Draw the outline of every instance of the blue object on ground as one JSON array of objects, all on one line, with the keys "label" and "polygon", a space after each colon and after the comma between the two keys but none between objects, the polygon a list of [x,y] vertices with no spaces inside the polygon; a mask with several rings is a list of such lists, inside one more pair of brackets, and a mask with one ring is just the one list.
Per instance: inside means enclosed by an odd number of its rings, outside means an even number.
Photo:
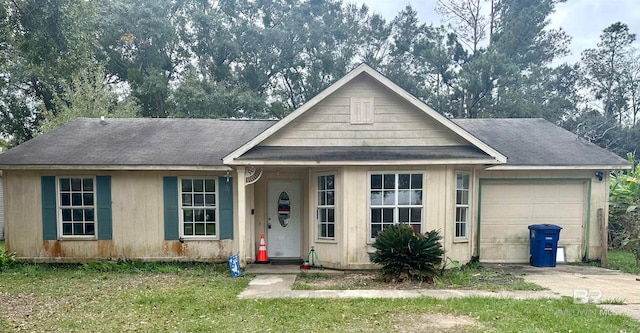
[{"label": "blue object on ground", "polygon": [[239,277],[242,273],[241,267],[239,262],[239,258],[238,254],[233,254],[235,255],[230,256],[228,260],[232,278],[235,278]]},{"label": "blue object on ground", "polygon": [[562,227],[551,224],[536,224],[528,226],[530,238],[530,265],[538,267],[556,267],[556,262],[557,246],[559,238],[559,234]]}]

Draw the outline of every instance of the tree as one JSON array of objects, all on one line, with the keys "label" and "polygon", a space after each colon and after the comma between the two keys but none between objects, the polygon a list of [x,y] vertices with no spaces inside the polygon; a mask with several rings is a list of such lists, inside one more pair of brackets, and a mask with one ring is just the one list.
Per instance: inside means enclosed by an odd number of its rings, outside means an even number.
[{"label": "tree", "polygon": [[490,20],[484,13],[482,6],[483,0],[438,0],[437,4],[436,11],[442,15],[448,20],[454,22],[453,29],[456,33],[459,40],[472,50],[473,55],[477,52],[480,44],[487,36],[487,27],[489,26]]},{"label": "tree", "polygon": [[635,34],[630,33],[628,25],[617,22],[604,29],[597,47],[583,51],[581,59],[583,66],[584,79],[583,86],[593,93],[596,101],[600,101],[602,111],[605,117],[618,117],[618,123],[622,124],[627,106],[629,88],[635,88],[636,83],[626,81],[636,79],[638,74],[629,73],[630,69],[638,67],[629,62],[635,60],[630,51],[631,45],[635,39]]},{"label": "tree", "polygon": [[49,111],[44,112],[44,120],[40,125],[40,131],[43,133],[48,132],[68,122],[80,117],[93,118],[98,118],[102,116],[116,118],[129,118],[136,117],[140,111],[140,107],[133,98],[124,94],[117,92],[112,86],[107,83],[107,77],[102,66],[97,64],[86,68],[72,76],[71,82],[63,83],[63,92],[54,97],[54,103],[58,111],[56,115]]},{"label": "tree", "polygon": [[0,6],[0,18],[2,22],[0,48],[0,113],[0,128],[4,141],[9,146],[21,143],[37,135],[39,124],[43,117],[43,112],[58,113],[53,100],[55,95],[61,92],[62,88],[59,82],[69,78],[92,61],[90,55],[94,47],[93,38],[94,25],[96,19],[97,7],[94,2],[66,0],[15,0],[2,2]]}]

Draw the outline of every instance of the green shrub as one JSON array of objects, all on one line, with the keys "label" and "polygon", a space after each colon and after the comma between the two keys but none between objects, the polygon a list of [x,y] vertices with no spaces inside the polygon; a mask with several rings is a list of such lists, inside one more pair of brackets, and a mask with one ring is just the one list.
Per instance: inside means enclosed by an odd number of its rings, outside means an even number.
[{"label": "green shrub", "polygon": [[437,273],[437,268],[441,263],[444,252],[441,243],[439,242],[442,238],[437,231],[431,231],[424,234],[417,233],[409,226],[405,224],[398,224],[387,227],[377,235],[376,240],[373,246],[376,250],[371,256],[371,262],[382,265],[383,278],[388,281],[418,280],[432,282],[434,277]]},{"label": "green shrub", "polygon": [[16,262],[15,257],[15,252],[7,252],[7,251],[3,249],[4,250],[0,250],[0,270],[10,267],[15,265]]}]

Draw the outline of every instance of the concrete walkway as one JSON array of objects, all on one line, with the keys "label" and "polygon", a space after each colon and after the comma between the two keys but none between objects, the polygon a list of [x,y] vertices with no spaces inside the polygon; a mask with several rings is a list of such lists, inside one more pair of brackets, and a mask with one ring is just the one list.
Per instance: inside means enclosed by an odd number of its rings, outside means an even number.
[{"label": "concrete walkway", "polygon": [[385,290],[291,290],[292,286],[296,279],[296,275],[286,274],[270,274],[266,275],[258,275],[251,281],[246,289],[240,293],[238,297],[242,299],[261,298],[401,298],[432,297],[440,299],[445,299],[455,297],[468,297],[473,296],[507,298],[523,299],[538,298],[557,298],[561,297],[550,291],[498,291],[498,292],[475,290],[441,290],[437,289]]},{"label": "concrete walkway", "polygon": [[[291,290],[292,286],[300,270],[296,267],[264,266],[246,270],[250,273],[262,274],[255,277],[238,297],[242,299],[263,298],[402,298],[431,297],[439,299],[446,299],[454,297],[469,297],[473,296],[522,299],[571,297],[578,303],[591,303],[612,302],[625,304],[599,304],[600,307],[611,312],[630,316],[640,321],[640,283],[635,275],[590,266],[560,265],[554,268],[542,268],[525,265],[486,265],[523,278],[528,281],[549,289],[541,291],[500,291],[496,292],[481,290],[445,290],[435,289],[391,290]],[[311,270],[306,272],[325,274],[343,274],[343,272],[326,270],[322,271]]]}]

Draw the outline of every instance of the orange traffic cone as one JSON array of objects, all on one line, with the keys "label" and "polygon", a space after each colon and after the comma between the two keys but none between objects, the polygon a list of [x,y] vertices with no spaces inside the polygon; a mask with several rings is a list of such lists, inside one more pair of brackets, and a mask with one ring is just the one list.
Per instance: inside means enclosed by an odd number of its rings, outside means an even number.
[{"label": "orange traffic cone", "polygon": [[257,259],[255,263],[260,264],[268,264],[269,262],[266,247],[264,234],[262,234],[260,239],[260,243],[259,248]]}]

